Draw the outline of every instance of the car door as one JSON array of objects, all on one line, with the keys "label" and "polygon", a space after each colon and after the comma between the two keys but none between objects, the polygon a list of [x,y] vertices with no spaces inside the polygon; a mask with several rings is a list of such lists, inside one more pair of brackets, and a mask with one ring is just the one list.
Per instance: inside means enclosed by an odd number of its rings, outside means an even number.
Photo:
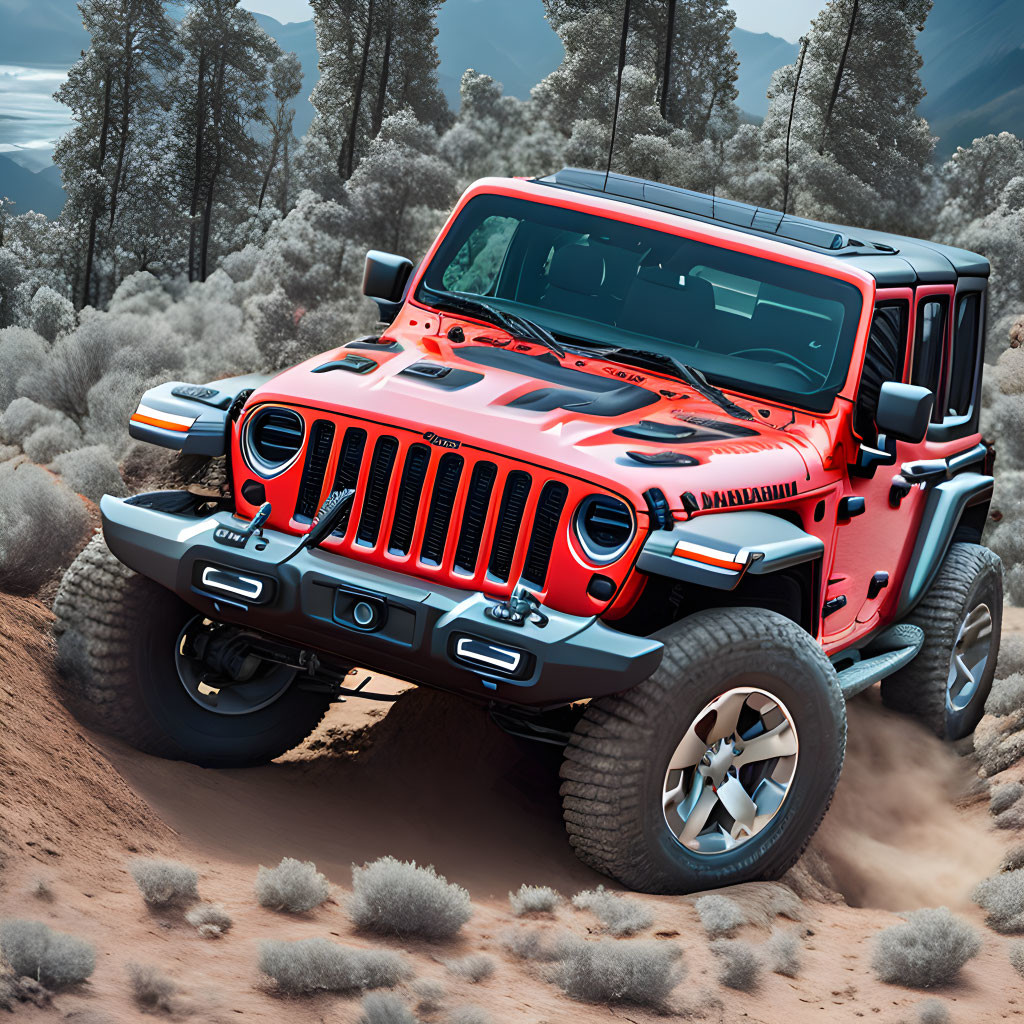
[{"label": "car door", "polygon": [[[822,624],[825,646],[840,647],[866,633],[895,612],[903,572],[910,558],[926,498],[922,488],[914,487],[896,501],[891,488],[902,463],[946,455],[949,445],[931,438],[932,430],[923,442],[888,441],[890,451],[896,453],[892,463],[867,470],[852,466],[842,487],[833,541],[833,557],[827,578]],[[876,304],[853,425],[865,445],[877,445],[872,418],[879,387],[885,380],[906,381],[927,387],[938,396],[943,396],[951,326],[954,290],[953,285],[927,285],[915,289],[880,289],[876,294]],[[938,397],[932,421],[942,422],[943,399]]]}]

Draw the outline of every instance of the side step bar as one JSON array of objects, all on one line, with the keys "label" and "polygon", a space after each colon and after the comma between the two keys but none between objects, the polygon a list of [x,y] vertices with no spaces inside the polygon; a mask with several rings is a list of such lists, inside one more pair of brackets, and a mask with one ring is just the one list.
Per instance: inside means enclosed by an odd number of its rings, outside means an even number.
[{"label": "side step bar", "polygon": [[909,663],[918,653],[926,636],[920,627],[909,624],[899,624],[890,627],[871,640],[862,650],[854,652],[845,651],[835,656],[834,662],[841,664],[855,656],[855,661],[837,672],[844,698],[849,699]]}]

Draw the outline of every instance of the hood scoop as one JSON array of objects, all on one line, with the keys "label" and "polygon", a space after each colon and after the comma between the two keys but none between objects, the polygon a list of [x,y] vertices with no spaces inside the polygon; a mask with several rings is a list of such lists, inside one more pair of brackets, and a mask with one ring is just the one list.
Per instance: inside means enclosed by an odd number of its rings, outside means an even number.
[{"label": "hood scoop", "polygon": [[478,382],[484,378],[482,374],[437,363],[422,360],[412,364],[399,372],[396,376],[413,378],[420,382],[445,390],[458,390]]}]

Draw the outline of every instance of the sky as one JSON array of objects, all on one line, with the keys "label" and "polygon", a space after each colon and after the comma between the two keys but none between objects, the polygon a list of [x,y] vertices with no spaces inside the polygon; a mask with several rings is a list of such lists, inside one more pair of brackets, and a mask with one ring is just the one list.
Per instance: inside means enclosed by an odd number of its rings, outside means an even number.
[{"label": "sky", "polygon": [[[806,30],[811,19],[824,4],[824,0],[731,0],[730,5],[737,11],[737,22],[740,27],[755,32],[769,32],[793,42]],[[250,10],[269,15],[282,22],[307,20],[312,16],[308,2],[304,0],[243,0],[243,6]]]}]

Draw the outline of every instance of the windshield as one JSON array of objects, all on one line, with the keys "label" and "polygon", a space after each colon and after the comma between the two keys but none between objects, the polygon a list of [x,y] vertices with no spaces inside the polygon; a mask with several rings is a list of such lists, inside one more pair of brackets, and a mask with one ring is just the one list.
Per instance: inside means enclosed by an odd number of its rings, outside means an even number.
[{"label": "windshield", "polygon": [[757,256],[748,255],[684,237],[583,212],[503,196],[481,195],[468,201],[427,267],[415,297],[426,305],[442,304],[445,294],[481,299],[499,310],[525,315],[563,340],[661,352],[697,368],[720,385],[825,412],[846,378],[862,301],[861,292],[850,283]]}]

